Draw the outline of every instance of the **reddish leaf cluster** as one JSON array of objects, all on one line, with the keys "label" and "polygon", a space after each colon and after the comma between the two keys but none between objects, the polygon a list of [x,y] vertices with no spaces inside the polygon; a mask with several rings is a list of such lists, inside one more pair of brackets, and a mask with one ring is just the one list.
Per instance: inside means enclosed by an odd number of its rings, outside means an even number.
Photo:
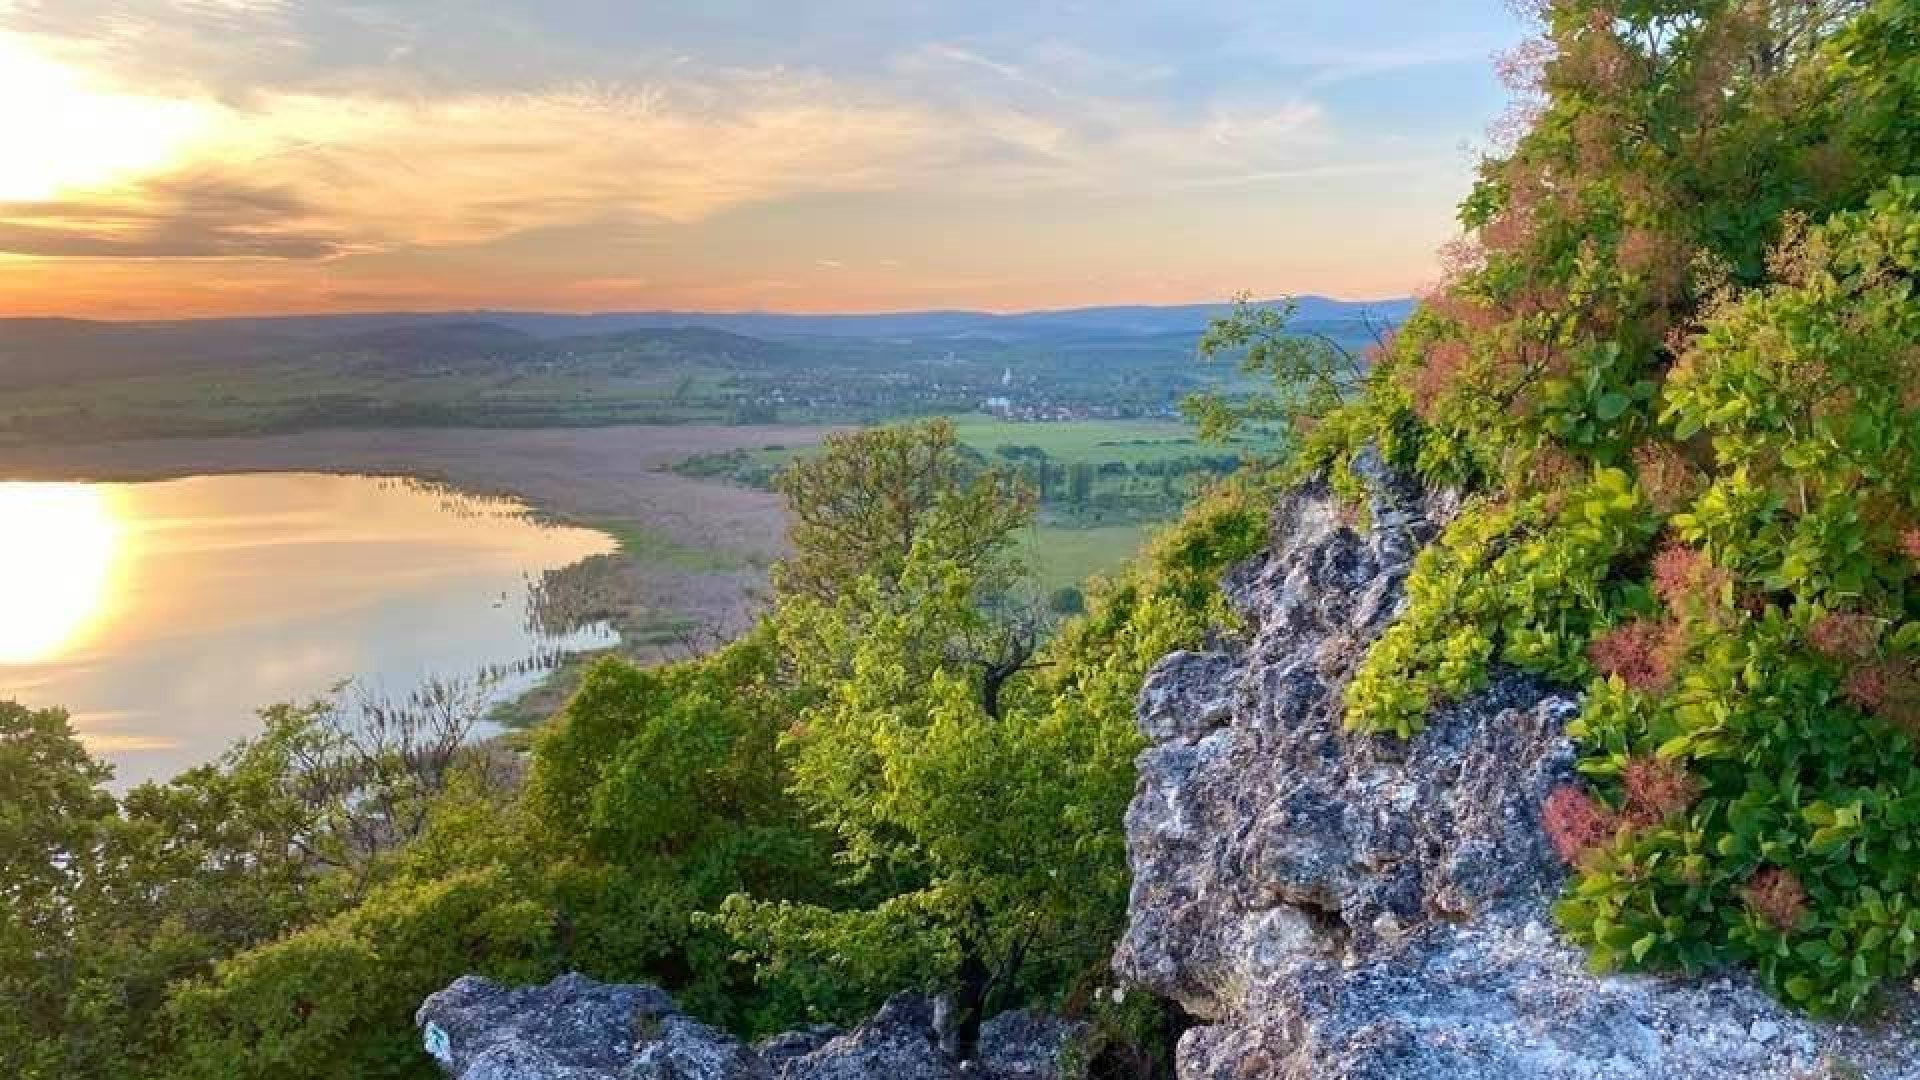
[{"label": "reddish leaf cluster", "polygon": [[1467,344],[1456,340],[1436,342],[1427,349],[1422,363],[1413,373],[1408,387],[1414,410],[1424,418],[1431,419],[1436,405],[1445,393],[1454,386],[1470,362],[1471,355]]},{"label": "reddish leaf cluster", "polygon": [[1479,238],[1486,251],[1500,253],[1518,253],[1530,249],[1539,233],[1541,220],[1556,203],[1551,184],[1540,167],[1518,158],[1505,164],[1502,172],[1506,181],[1505,199],[1496,214],[1481,227]]},{"label": "reddish leaf cluster", "polygon": [[1920,733],[1920,675],[1908,663],[1884,661],[1857,667],[1848,672],[1843,682],[1842,693],[1847,700],[1858,708]]},{"label": "reddish leaf cluster", "polygon": [[1594,638],[1588,646],[1588,656],[1595,669],[1605,676],[1618,676],[1632,689],[1645,693],[1660,693],[1670,684],[1679,648],[1684,644],[1677,625],[1641,619],[1621,624]]},{"label": "reddish leaf cluster", "polygon": [[[1498,325],[1503,317],[1500,311],[1476,297],[1468,295],[1458,288],[1441,288],[1423,299],[1423,303],[1438,316],[1469,331],[1485,330]],[[1463,261],[1470,258],[1484,262],[1485,252],[1476,241],[1463,241],[1459,251],[1466,273],[1477,271],[1477,265],[1467,264]]]},{"label": "reddish leaf cluster", "polygon": [[1633,825],[1646,826],[1662,823],[1686,811],[1700,795],[1700,782],[1679,762],[1651,756],[1637,756],[1628,761],[1623,770],[1622,779],[1627,801],[1627,820]]},{"label": "reddish leaf cluster", "polygon": [[1646,228],[1631,228],[1622,237],[1617,252],[1617,258],[1621,268],[1645,281],[1660,300],[1667,301],[1674,297],[1687,280],[1688,250],[1665,234]]},{"label": "reddish leaf cluster", "polygon": [[1653,582],[1656,591],[1670,608],[1677,610],[1694,600],[1715,598],[1732,580],[1732,575],[1716,566],[1700,551],[1675,543],[1663,548],[1655,557],[1653,567]]},{"label": "reddish leaf cluster", "polygon": [[1497,76],[1512,94],[1533,97],[1542,93],[1546,69],[1557,55],[1557,45],[1547,36],[1534,36],[1526,39],[1512,49],[1496,54],[1494,64]]},{"label": "reddish leaf cluster", "polygon": [[1433,291],[1433,295],[1422,297],[1422,301],[1436,306],[1448,303],[1455,286],[1483,269],[1486,263],[1486,253],[1477,240],[1469,236],[1460,236],[1442,245],[1439,251],[1441,282]]},{"label": "reddish leaf cluster", "polygon": [[1622,132],[1616,119],[1601,111],[1584,111],[1575,118],[1573,125],[1573,142],[1575,156],[1582,170],[1596,172],[1609,168],[1617,158]]},{"label": "reddish leaf cluster", "polygon": [[1804,917],[1808,904],[1807,894],[1801,881],[1789,870],[1771,866],[1760,869],[1749,881],[1743,892],[1744,899],[1752,912],[1782,932],[1792,931]]},{"label": "reddish leaf cluster", "polygon": [[1633,455],[1639,484],[1654,507],[1664,513],[1675,513],[1696,494],[1699,484],[1698,474],[1675,447],[1668,443],[1649,441],[1636,446]]},{"label": "reddish leaf cluster", "polygon": [[1620,826],[1618,815],[1577,786],[1569,784],[1556,788],[1548,797],[1543,807],[1543,826],[1552,845],[1561,858],[1570,865],[1577,865],[1586,855],[1611,841]]},{"label": "reddish leaf cluster", "polygon": [[1520,482],[1524,487],[1547,492],[1556,492],[1575,486],[1586,476],[1587,469],[1580,459],[1555,445],[1550,445],[1535,452],[1526,465],[1526,471]]},{"label": "reddish leaf cluster", "polygon": [[1818,653],[1833,659],[1851,658],[1856,659],[1868,658],[1875,654],[1881,630],[1881,620],[1869,615],[1856,613],[1829,613],[1818,618],[1808,628],[1808,642]]},{"label": "reddish leaf cluster", "polygon": [[1847,674],[1843,686],[1843,693],[1850,702],[1869,712],[1877,711],[1885,706],[1892,698],[1896,674],[1891,665],[1877,664],[1854,669]]},{"label": "reddish leaf cluster", "polygon": [[1607,100],[1621,96],[1633,87],[1635,71],[1634,59],[1614,31],[1613,17],[1605,11],[1595,11],[1584,29],[1577,37],[1562,43],[1561,60],[1551,74],[1551,82],[1567,89],[1584,90],[1600,100]]},{"label": "reddish leaf cluster", "polygon": [[1920,528],[1912,528],[1903,532],[1901,536],[1901,550],[1910,558],[1920,562]]}]

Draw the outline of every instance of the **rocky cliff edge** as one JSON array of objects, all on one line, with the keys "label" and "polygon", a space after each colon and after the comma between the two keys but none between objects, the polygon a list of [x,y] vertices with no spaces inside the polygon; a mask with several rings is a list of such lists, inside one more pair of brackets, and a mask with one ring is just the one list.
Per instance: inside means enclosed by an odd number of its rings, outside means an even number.
[{"label": "rocky cliff edge", "polygon": [[1244,623],[1238,643],[1221,651],[1174,653],[1153,670],[1138,704],[1138,725],[1154,744],[1140,756],[1138,787],[1126,823],[1133,882],[1129,925],[1114,962],[1118,974],[1180,1003],[1197,1022],[1180,1040],[1177,1063],[1182,1080],[1715,1080],[1920,1079],[1920,1032],[1905,1001],[1870,1029],[1812,1024],[1734,975],[1699,982],[1587,975],[1583,953],[1559,939],[1548,910],[1566,875],[1543,836],[1538,812],[1549,791],[1572,776],[1574,749],[1562,730],[1579,705],[1572,694],[1513,673],[1496,677],[1481,694],[1435,713],[1424,732],[1409,741],[1343,732],[1341,692],[1367,647],[1399,612],[1412,558],[1456,510],[1454,498],[1426,493],[1367,459],[1358,466],[1373,494],[1364,526],[1317,484],[1287,494],[1275,509],[1269,550],[1229,573],[1224,588]]}]

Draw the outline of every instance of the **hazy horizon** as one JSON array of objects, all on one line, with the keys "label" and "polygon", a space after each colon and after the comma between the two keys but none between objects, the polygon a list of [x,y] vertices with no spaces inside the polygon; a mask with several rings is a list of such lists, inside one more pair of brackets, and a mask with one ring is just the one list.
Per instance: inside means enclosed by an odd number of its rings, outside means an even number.
[{"label": "hazy horizon", "polygon": [[[1144,309],[1167,310],[1231,306],[1236,298],[1155,301],[1150,303],[1120,300],[1065,306],[996,308],[943,305],[906,308],[841,309],[756,308],[583,308],[577,309],[505,306],[458,308],[433,307],[307,311],[271,310],[230,314],[165,316],[123,315],[8,314],[0,310],[0,321],[49,320],[120,322],[221,321],[255,319],[357,318],[434,316],[595,317],[644,316],[827,318],[953,315],[1001,317],[1037,316],[1107,309]],[[1417,300],[1416,294],[1340,297],[1323,291],[1307,290],[1298,293],[1250,298],[1253,304],[1274,304],[1290,299],[1319,300],[1357,307],[1400,304]]]}]

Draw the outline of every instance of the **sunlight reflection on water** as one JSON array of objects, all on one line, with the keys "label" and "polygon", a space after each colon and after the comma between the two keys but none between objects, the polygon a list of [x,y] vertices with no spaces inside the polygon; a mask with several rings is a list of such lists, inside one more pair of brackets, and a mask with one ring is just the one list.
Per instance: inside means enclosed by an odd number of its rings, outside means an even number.
[{"label": "sunlight reflection on water", "polygon": [[[91,750],[118,766],[118,785],[164,777],[214,756],[255,727],[254,709],[274,702],[312,699],[348,677],[375,692],[403,696],[429,676],[470,677],[484,667],[519,665],[557,650],[611,644],[611,633],[597,626],[553,634],[529,618],[528,595],[543,573],[614,548],[603,533],[537,524],[512,502],[458,495],[394,479],[308,474],[257,474],[134,484],[0,483],[0,697],[68,709]],[[539,673],[522,669],[502,689],[524,688]]]}]

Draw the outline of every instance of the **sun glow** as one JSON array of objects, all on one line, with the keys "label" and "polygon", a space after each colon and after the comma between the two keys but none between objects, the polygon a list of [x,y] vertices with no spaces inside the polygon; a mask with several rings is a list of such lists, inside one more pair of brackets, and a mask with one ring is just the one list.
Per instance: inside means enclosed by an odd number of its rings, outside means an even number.
[{"label": "sun glow", "polygon": [[113,569],[121,553],[124,529],[105,494],[96,488],[78,484],[0,483],[0,667],[43,662],[79,644],[107,611],[112,592]]},{"label": "sun glow", "polygon": [[97,84],[81,71],[40,54],[16,36],[0,35],[0,145],[8,149],[0,166],[0,201],[45,201],[67,191],[108,185],[134,174],[161,169],[178,161],[186,145],[211,126],[211,111],[195,103],[123,94]]}]

